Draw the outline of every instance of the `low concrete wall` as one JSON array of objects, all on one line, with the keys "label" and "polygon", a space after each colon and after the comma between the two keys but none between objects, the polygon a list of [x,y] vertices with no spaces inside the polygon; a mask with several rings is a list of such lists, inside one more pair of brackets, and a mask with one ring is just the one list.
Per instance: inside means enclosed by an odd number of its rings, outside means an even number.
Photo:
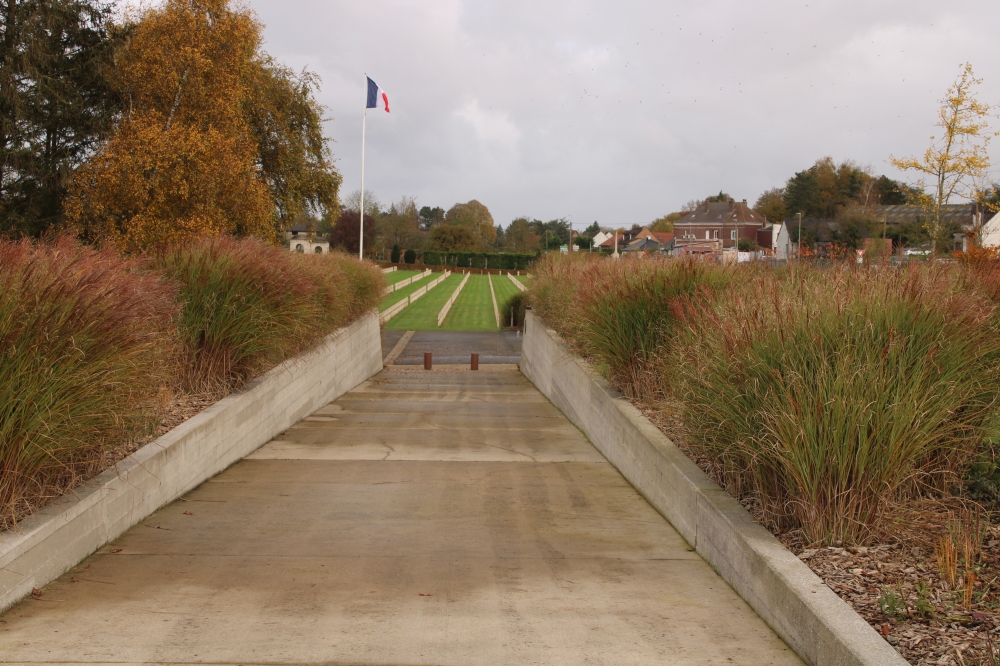
[{"label": "low concrete wall", "polygon": [[529,310],[526,320],[520,369],[589,439],[651,505],[659,511],[807,664],[819,666],[881,666],[907,663],[873,628],[762,526],[730,495],[718,486],[631,404],[571,351],[553,330],[546,329],[542,320]]},{"label": "low concrete wall", "polygon": [[333,400],[383,369],[378,315],[373,311],[353,324],[328,336],[318,347],[271,370],[239,392],[230,395],[144,447],[115,466],[21,523],[17,530],[0,533],[0,612],[59,575],[157,510],[238,461],[304,417]]}]

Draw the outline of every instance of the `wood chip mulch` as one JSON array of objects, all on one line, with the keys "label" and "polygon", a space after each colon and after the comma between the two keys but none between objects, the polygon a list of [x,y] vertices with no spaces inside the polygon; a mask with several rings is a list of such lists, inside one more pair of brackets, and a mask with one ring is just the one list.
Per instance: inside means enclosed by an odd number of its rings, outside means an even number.
[{"label": "wood chip mulch", "polygon": [[[1000,516],[984,514],[978,527],[982,536],[980,556],[974,558],[975,577],[970,600],[965,593],[965,581],[961,574],[953,587],[942,580],[945,575],[939,567],[940,540],[955,523],[955,516],[968,514],[968,505],[958,500],[922,500],[911,503],[895,517],[888,537],[866,547],[809,547],[799,530],[774,535],[888,641],[905,659],[916,666],[933,665],[975,666],[1000,666]],[[641,411],[708,475],[719,483],[718,469],[711,458],[688,444],[683,428],[668,412],[637,404]],[[759,513],[752,498],[740,501],[759,520]]]}]

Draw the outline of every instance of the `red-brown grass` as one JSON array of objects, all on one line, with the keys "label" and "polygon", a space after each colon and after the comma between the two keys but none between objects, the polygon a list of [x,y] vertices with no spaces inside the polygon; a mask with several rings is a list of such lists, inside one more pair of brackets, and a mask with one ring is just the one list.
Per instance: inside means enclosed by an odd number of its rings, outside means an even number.
[{"label": "red-brown grass", "polygon": [[147,433],[156,425],[162,390],[171,380],[176,337],[176,289],[158,275],[141,270],[137,263],[110,253],[83,247],[66,237],[43,243],[0,241],[0,528],[10,527],[15,521],[102,468],[115,448]]}]

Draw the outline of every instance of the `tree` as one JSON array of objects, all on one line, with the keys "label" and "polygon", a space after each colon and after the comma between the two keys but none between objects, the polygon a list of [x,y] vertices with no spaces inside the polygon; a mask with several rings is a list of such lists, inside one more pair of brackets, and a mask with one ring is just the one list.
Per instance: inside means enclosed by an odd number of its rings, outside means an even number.
[{"label": "tree", "polygon": [[600,226],[597,221],[595,221],[584,230],[583,234],[591,238],[595,237],[601,230]]},{"label": "tree", "polygon": [[114,245],[126,251],[138,251],[196,235],[228,233],[276,240],[276,205],[260,171],[256,142],[246,116],[247,78],[259,53],[261,27],[248,9],[230,9],[227,0],[168,0],[163,4],[143,11],[133,29],[131,40],[119,57],[116,76],[127,109],[112,137],[97,155],[75,172],[67,202],[67,218],[85,237]]},{"label": "tree", "polygon": [[464,204],[455,204],[445,215],[445,222],[451,225],[459,225],[467,227],[473,234],[479,243],[479,249],[486,249],[494,243],[496,236],[493,218],[486,206],[476,200],[472,200]]},{"label": "tree", "polygon": [[766,191],[760,195],[753,207],[754,210],[765,217],[770,223],[781,223],[787,217],[787,209],[785,203],[784,196],[785,192],[784,188],[773,188]]},{"label": "tree", "polygon": [[243,100],[244,112],[257,147],[257,166],[271,193],[280,221],[284,224],[303,211],[321,217],[339,214],[338,194],[342,178],[332,164],[328,138],[322,136],[323,108],[313,97],[319,86],[319,76],[305,70],[298,74],[276,62],[266,54],[258,54],[247,71],[248,90]]},{"label": "tree", "polygon": [[475,251],[480,249],[480,242],[468,227],[455,224],[443,224],[436,227],[431,231],[430,240],[434,249],[445,251]]},{"label": "tree", "polygon": [[687,212],[674,212],[656,219],[649,226],[650,231],[657,232],[664,232],[668,233],[673,231],[675,222],[683,217]]},{"label": "tree", "polygon": [[[359,251],[360,233],[360,213],[356,210],[348,210],[341,213],[329,236],[330,248],[341,248],[350,254],[357,255]],[[366,214],[364,222],[364,232],[366,238],[374,238],[376,220]],[[371,251],[370,247],[366,244],[366,250]]]},{"label": "tree", "polygon": [[571,229],[570,223],[565,217],[544,222],[537,220],[530,221],[528,226],[533,234],[537,236],[545,249],[557,249],[562,245],[568,245],[570,241]]},{"label": "tree", "polygon": [[[988,172],[990,165],[987,149],[990,139],[988,118],[993,107],[977,100],[974,88],[983,81],[975,77],[971,64],[966,63],[941,102],[936,125],[941,131],[941,137],[931,136],[932,143],[922,157],[890,158],[891,163],[900,170],[920,173],[916,184],[922,195],[919,200],[931,218],[928,231],[935,241],[940,239],[942,227],[942,209],[954,195],[974,200]],[[925,194],[926,178],[931,178],[931,193]]]},{"label": "tree", "polygon": [[8,0],[0,10],[0,218],[0,230],[36,236],[63,220],[65,199],[72,174],[111,130],[119,102],[107,74],[113,62],[114,51],[125,35],[111,24],[112,6],[99,0]]},{"label": "tree", "polygon": [[865,208],[877,204],[876,190],[873,177],[865,170],[848,160],[837,166],[830,157],[823,157],[808,169],[798,172],[786,182],[784,192],[785,216],[789,217],[801,212],[805,218],[835,219],[844,209],[859,207]]},{"label": "tree", "polygon": [[521,217],[514,220],[508,226],[504,234],[504,243],[503,247],[507,252],[526,253],[535,252],[538,248],[538,237],[531,230],[529,226],[530,222],[528,218]]},{"label": "tree", "polygon": [[421,242],[421,233],[419,227],[419,217],[414,198],[404,196],[397,202],[392,204],[388,210],[378,217],[377,228],[378,237],[384,245],[399,245],[403,247],[413,247]]},{"label": "tree", "polygon": [[424,205],[419,212],[421,223],[423,230],[428,231],[434,227],[444,222],[445,216],[445,211],[439,207],[432,208]]},{"label": "tree", "polygon": [[399,245],[395,243],[391,249],[390,259],[392,263],[399,263],[401,255],[401,249]]},{"label": "tree", "polygon": [[[374,192],[366,190],[364,193],[364,206],[366,222],[369,217],[376,218],[382,214],[382,205],[378,197]],[[361,204],[361,192],[360,189],[352,192],[345,197],[342,205],[344,210],[350,210],[359,211]]]},{"label": "tree", "polygon": [[734,200],[731,196],[721,190],[717,195],[709,196],[705,201],[710,203],[714,202],[718,202],[725,203],[733,202]]}]

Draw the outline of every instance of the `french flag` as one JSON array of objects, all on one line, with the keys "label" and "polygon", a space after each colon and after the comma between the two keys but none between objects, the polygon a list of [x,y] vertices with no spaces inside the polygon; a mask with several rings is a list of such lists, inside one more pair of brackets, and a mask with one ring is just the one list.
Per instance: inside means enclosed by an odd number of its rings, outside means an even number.
[{"label": "french flag", "polygon": [[377,108],[379,104],[379,99],[381,99],[384,104],[385,112],[390,112],[387,94],[372,80],[367,76],[367,101],[366,108]]}]

